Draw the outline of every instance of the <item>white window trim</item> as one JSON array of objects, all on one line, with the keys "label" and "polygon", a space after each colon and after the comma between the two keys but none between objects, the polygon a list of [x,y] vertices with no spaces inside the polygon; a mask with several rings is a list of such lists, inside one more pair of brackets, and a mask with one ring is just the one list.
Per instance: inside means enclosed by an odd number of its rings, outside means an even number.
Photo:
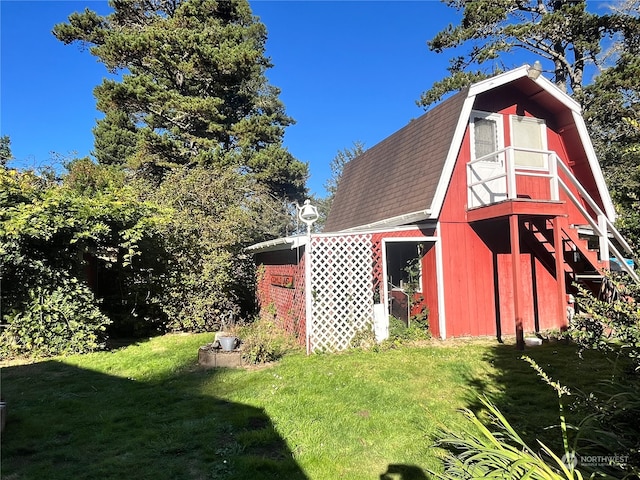
[{"label": "white window trim", "polygon": [[[476,110],[472,110],[470,117],[469,124],[470,136],[471,158],[472,161],[476,159],[475,144],[475,128],[474,123],[476,119],[488,119],[496,122],[497,148],[500,150],[504,149],[504,131],[503,116],[500,114]],[[503,155],[499,156],[502,160]],[[496,162],[487,162],[491,164]]]},{"label": "white window trim", "polygon": [[[535,117],[516,115],[509,115],[510,129],[510,145],[515,147],[514,138],[514,129],[513,127],[515,119],[524,119],[525,121],[538,124],[541,131],[542,150],[547,152],[548,148],[547,129],[545,120]],[[516,170],[527,170],[548,171],[549,168],[547,155],[543,155],[543,166],[529,166],[516,164],[514,158],[514,166]]]},{"label": "white window trim", "polygon": [[[381,243],[382,249],[383,292],[384,298],[380,300],[385,304],[385,314],[387,318],[390,314],[389,307],[389,296],[390,294],[388,278],[387,261],[387,243],[399,243],[412,242],[426,244],[432,243],[437,246],[439,243],[439,237],[431,236],[417,237],[389,237],[383,238]],[[422,283],[423,279],[423,266],[422,262],[423,258],[420,259],[420,291],[415,293],[423,293]],[[438,279],[437,287],[438,291],[438,303],[441,304],[440,298],[441,280]],[[436,250],[436,262],[438,262],[438,250]],[[436,275],[438,271],[439,267],[436,267]]]}]

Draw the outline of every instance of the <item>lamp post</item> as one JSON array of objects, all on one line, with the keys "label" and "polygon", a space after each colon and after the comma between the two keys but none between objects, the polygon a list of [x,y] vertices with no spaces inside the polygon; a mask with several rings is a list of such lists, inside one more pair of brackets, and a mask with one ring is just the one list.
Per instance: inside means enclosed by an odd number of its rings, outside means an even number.
[{"label": "lamp post", "polygon": [[305,294],[306,306],[305,311],[306,347],[307,355],[310,354],[310,339],[312,315],[311,279],[311,260],[312,256],[311,233],[311,227],[319,218],[317,207],[311,205],[310,200],[307,199],[302,207],[298,206],[298,217],[307,227],[307,244],[305,250]]}]

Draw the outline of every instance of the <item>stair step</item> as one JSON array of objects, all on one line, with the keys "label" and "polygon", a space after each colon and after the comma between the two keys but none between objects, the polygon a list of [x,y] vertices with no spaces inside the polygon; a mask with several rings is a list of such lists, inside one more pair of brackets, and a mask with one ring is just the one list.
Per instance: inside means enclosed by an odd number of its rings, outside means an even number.
[{"label": "stair step", "polygon": [[603,278],[601,274],[595,273],[591,273],[593,274],[577,274],[576,273],[575,278],[581,280],[600,280]]}]

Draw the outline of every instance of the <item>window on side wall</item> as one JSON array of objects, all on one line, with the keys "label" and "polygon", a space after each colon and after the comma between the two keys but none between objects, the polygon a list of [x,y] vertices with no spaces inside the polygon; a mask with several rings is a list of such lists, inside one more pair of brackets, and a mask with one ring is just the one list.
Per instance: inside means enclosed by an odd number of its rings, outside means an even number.
[{"label": "window on side wall", "polygon": [[498,151],[503,148],[503,143],[501,139],[502,128],[501,123],[501,118],[499,115],[482,112],[473,112],[471,119],[471,131],[472,159],[478,159],[482,158],[482,161],[491,162],[501,162],[501,155],[497,155],[491,156],[490,154]]},{"label": "window on side wall", "polygon": [[511,143],[516,149],[514,153],[514,160],[516,167],[525,168],[543,169],[547,168],[547,155],[541,151],[547,151],[546,126],[544,120],[529,117],[519,116],[511,116]]}]

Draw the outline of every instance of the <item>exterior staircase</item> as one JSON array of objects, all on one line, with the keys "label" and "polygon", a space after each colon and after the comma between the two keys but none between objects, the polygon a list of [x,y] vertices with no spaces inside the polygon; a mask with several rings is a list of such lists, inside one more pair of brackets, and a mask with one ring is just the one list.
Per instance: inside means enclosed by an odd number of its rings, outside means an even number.
[{"label": "exterior staircase", "polygon": [[[566,226],[562,231],[562,244],[561,249],[565,276],[568,285],[576,282],[580,282],[593,291],[597,291],[602,280],[603,272],[608,266],[608,262],[599,258],[599,250],[591,247],[590,239],[580,237],[578,226]],[[524,228],[530,234],[522,237],[530,248],[538,253],[538,257],[548,270],[555,272],[555,262],[556,248],[554,244],[553,223],[551,219],[545,218],[529,218],[524,221]]]},{"label": "exterior staircase", "polygon": [[[579,182],[567,166],[558,158],[556,164],[559,172],[563,173],[569,184],[573,185],[584,202],[594,213],[593,218],[582,203],[573,193],[565,181],[559,175],[557,180],[559,186],[567,195],[572,202],[578,209],[589,224],[585,226],[570,226],[563,231],[569,238],[589,260],[597,273],[602,274],[603,268],[609,268],[611,259],[616,259],[622,271],[628,274],[634,282],[640,284],[640,278],[632,266],[628,266],[621,250],[634,260],[635,265],[640,265],[632,249],[603,211]],[[593,238],[597,240],[597,247],[595,257],[587,252],[590,250],[588,243],[585,249],[584,244],[584,239],[580,238],[577,230],[581,227],[586,227]]]}]

